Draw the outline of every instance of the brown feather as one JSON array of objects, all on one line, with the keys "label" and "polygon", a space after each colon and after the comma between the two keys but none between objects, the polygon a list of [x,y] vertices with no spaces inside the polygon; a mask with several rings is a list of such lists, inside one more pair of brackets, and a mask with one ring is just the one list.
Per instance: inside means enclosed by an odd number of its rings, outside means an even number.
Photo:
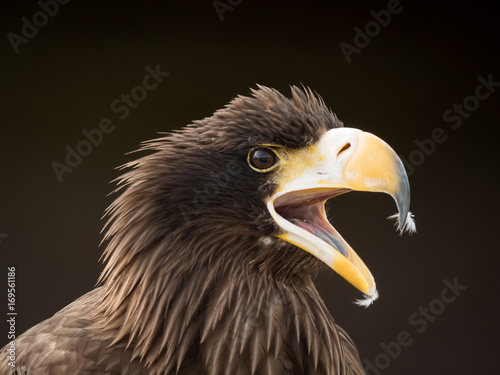
[{"label": "brown feather", "polygon": [[[21,336],[17,342],[17,374],[131,374],[207,374],[364,374],[356,349],[346,334],[336,326],[314,286],[312,279],[325,266],[313,256],[273,236],[279,229],[266,210],[264,199],[275,187],[271,181],[247,168],[246,157],[249,149],[260,144],[274,143],[293,148],[311,146],[326,130],[343,125],[312,91],[292,87],[292,100],[273,90],[259,85],[251,97],[239,97],[210,117],[143,145],[142,150],[154,152],[124,166],[127,170],[117,181],[120,195],[107,210],[105,268],[99,280],[101,285]],[[196,201],[196,195],[209,185],[217,191],[203,201]],[[13,374],[2,358],[0,374]]]}]

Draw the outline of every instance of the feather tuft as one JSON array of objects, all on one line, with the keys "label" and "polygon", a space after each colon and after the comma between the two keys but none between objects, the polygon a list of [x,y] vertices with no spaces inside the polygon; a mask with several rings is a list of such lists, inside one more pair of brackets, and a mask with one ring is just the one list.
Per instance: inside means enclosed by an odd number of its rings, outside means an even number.
[{"label": "feather tuft", "polygon": [[399,213],[397,213],[388,217],[389,220],[396,220],[395,224],[398,228],[401,236],[404,232],[408,232],[411,236],[411,234],[416,233],[416,226],[414,218],[414,214],[410,212],[408,212],[404,225],[401,225],[399,218]]},{"label": "feather tuft", "polygon": [[364,298],[358,299],[353,302],[358,305],[366,308],[372,304],[373,304],[374,301],[378,299],[379,295],[377,290],[375,289],[371,295],[365,295]]}]

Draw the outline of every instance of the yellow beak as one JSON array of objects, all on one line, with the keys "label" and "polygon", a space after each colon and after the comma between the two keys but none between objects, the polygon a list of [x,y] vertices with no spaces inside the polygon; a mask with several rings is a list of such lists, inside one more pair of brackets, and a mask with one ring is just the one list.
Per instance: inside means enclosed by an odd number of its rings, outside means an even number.
[{"label": "yellow beak", "polygon": [[352,190],[361,191],[383,192],[391,195],[395,200],[399,213],[397,217],[399,231],[415,229],[409,210],[410,190],[407,176],[403,164],[395,152],[381,139],[369,133],[350,128],[337,128],[326,132],[316,144],[307,148],[290,151],[282,158],[277,177],[278,190],[268,199],[267,206],[272,216],[283,231],[276,236],[307,251],[325,263],[368,297],[359,303],[368,306],[378,295],[374,279],[368,268],[356,253],[327,220],[324,205],[327,199]]}]

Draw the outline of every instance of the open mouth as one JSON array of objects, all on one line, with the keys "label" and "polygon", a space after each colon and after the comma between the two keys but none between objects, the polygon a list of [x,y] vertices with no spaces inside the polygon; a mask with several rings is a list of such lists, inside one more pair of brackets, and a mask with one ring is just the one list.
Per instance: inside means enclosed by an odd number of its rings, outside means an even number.
[{"label": "open mouth", "polygon": [[294,225],[306,231],[324,241],[334,249],[345,257],[349,259],[348,245],[345,241],[327,219],[325,208],[325,203],[329,199],[351,191],[348,189],[336,189],[332,190],[324,189],[312,189],[301,191],[285,194],[277,198],[274,202],[275,211],[282,217]]},{"label": "open mouth", "polygon": [[356,301],[363,306],[367,306],[378,297],[375,281],[369,269],[351,247],[328,221],[325,210],[325,204],[327,200],[350,191],[360,191],[386,193],[392,196],[398,209],[398,214],[395,215],[400,233],[404,231],[414,232],[415,226],[409,209],[410,197],[410,188],[404,165],[395,152],[385,142],[371,134],[350,128],[335,128],[326,132],[319,141],[310,147],[290,152],[282,158],[275,180],[278,186],[274,194],[267,198],[266,203],[269,212],[280,229],[275,236],[308,252],[323,262],[364,294],[366,298]]},{"label": "open mouth", "polygon": [[363,306],[369,306],[378,296],[374,279],[368,268],[352,248],[328,221],[325,210],[325,204],[327,200],[352,190],[345,188],[312,188],[279,193],[273,196],[268,202],[268,208],[275,221],[285,232],[276,236],[308,252],[322,261],[365,294],[365,298],[354,301]]}]

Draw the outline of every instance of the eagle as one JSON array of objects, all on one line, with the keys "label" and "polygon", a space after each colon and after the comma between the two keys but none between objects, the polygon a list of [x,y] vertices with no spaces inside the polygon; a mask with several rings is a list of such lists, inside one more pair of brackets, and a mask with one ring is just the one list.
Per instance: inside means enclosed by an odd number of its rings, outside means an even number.
[{"label": "eagle", "polygon": [[363,261],[328,221],[325,206],[327,200],[351,191],[385,192],[393,197],[399,212],[394,216],[399,231],[414,231],[415,227],[409,208],[410,194],[408,178],[401,160],[389,145],[372,134],[344,126],[317,93],[306,87],[292,86],[289,98],[274,89],[259,85],[247,96],[238,96],[211,116],[142,144],[140,158],[123,166],[123,174],[115,181],[117,197],[106,211],[103,261],[105,265],[96,287],[46,320],[31,328],[15,340],[15,364],[7,359],[5,346],[0,363],[0,374],[49,375],[162,375],[353,374],[365,374],[357,350],[347,333],[335,323],[313,283],[314,278],[320,271],[331,268],[361,292],[360,305],[367,306],[378,297],[374,278]]}]

